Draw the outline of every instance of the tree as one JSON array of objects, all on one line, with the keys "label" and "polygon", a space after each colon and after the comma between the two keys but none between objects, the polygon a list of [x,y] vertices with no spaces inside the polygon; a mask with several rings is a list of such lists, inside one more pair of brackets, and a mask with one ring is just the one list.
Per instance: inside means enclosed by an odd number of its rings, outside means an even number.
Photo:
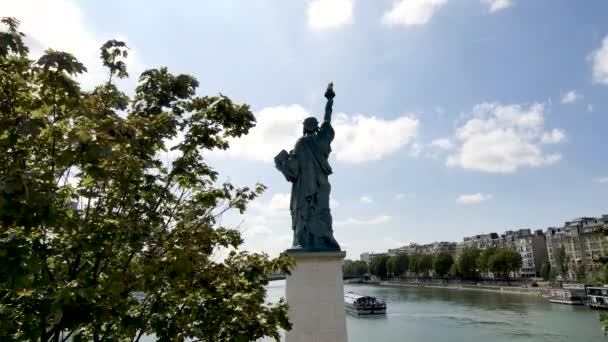
[{"label": "tree", "polygon": [[343,275],[346,276],[350,276],[357,277],[365,275],[367,272],[367,264],[363,261],[358,260],[360,261],[354,261],[343,265]]},{"label": "tree", "polygon": [[363,276],[367,274],[368,272],[368,266],[366,262],[362,261],[359,260],[352,263],[352,268],[354,277],[355,276]]},{"label": "tree", "polygon": [[409,255],[409,271],[415,275],[418,275],[421,271],[420,264],[421,254],[416,254]]},{"label": "tree", "polygon": [[418,276],[425,274],[432,270],[433,266],[433,256],[429,254],[421,254],[417,253],[412,255],[408,257],[409,261],[409,271],[414,274]]},{"label": "tree", "polygon": [[433,256],[430,254],[422,254],[419,261],[419,266],[420,272],[427,276],[432,269],[433,271]]},{"label": "tree", "polygon": [[506,260],[506,272],[507,277],[508,277],[510,273],[515,273],[520,271],[523,263],[523,259],[520,253],[513,250],[508,249],[504,249],[503,252],[504,257]]},{"label": "tree", "polygon": [[451,255],[447,253],[441,253],[435,257],[433,261],[433,269],[436,274],[440,276],[444,276],[448,274],[450,271],[454,263],[454,261]]},{"label": "tree", "polygon": [[488,263],[488,267],[489,271],[499,276],[504,277],[509,277],[510,272],[515,272],[521,269],[522,261],[522,257],[518,252],[508,249],[497,249],[495,253],[490,257]]},{"label": "tree", "polygon": [[449,274],[454,277],[460,277],[462,276],[458,268],[458,262],[455,260],[450,269]]},{"label": "tree", "polygon": [[491,246],[482,251],[476,261],[476,263],[478,270],[482,273],[486,273],[490,271],[489,262],[490,262],[490,258],[497,252],[497,248],[493,246]]},{"label": "tree", "polygon": [[547,259],[543,261],[540,271],[540,276],[541,276],[543,280],[547,281],[550,280],[551,276],[551,266]]},{"label": "tree", "polygon": [[480,250],[475,247],[465,247],[462,252],[458,260],[458,269],[460,273],[464,279],[477,279],[479,276],[477,269],[477,260],[480,254]]},{"label": "tree", "polygon": [[[147,70],[141,75],[133,96],[129,97],[115,86],[114,80],[126,77],[127,45],[112,39],[101,47],[101,59],[108,72],[108,80],[89,91],[82,90],[74,77],[86,72],[86,67],[69,53],[49,50],[35,62],[30,58],[16,19],[3,17],[2,22],[7,29],[0,33],[0,305],[0,335],[10,340],[25,341],[57,341],[63,339],[102,341],[119,340],[137,341],[144,335],[155,335],[158,340],[251,341],[267,336],[279,339],[279,329],[290,329],[286,303],[267,304],[266,286],[273,271],[288,273],[293,261],[285,256],[273,259],[264,254],[254,254],[238,250],[243,241],[238,230],[222,225],[218,219],[229,210],[245,211],[247,204],[265,189],[261,184],[251,188],[218,182],[219,175],[203,157],[209,150],[229,148],[228,139],[246,135],[256,122],[248,106],[234,103],[225,95],[197,97],[198,80],[188,75],[173,75],[165,68]],[[176,156],[172,163],[163,163],[161,156],[166,152],[166,141],[184,137],[171,149]]]},{"label": "tree", "polygon": [[555,279],[556,279],[558,275],[556,269],[557,268],[551,268],[549,272],[549,280],[551,281],[555,281]]},{"label": "tree", "polygon": [[396,256],[390,256],[387,260],[387,274],[390,276],[394,276],[396,275],[397,261]]},{"label": "tree", "polygon": [[409,258],[407,254],[403,253],[400,253],[396,255],[395,275],[400,276],[404,275],[408,270],[409,266]]},{"label": "tree", "polygon": [[370,268],[370,273],[381,278],[381,279],[385,279],[387,276],[387,262],[389,258],[388,256],[384,255],[382,256],[376,256],[371,259],[369,270]]},{"label": "tree", "polygon": [[404,274],[408,270],[409,264],[409,260],[407,254],[402,253],[389,257],[387,264],[387,270],[389,275],[396,276],[400,276]]},{"label": "tree", "polygon": [[576,275],[576,281],[579,282],[585,282],[587,279],[587,273],[583,265],[576,267],[575,277]]},{"label": "tree", "polygon": [[568,266],[569,262],[567,253],[564,247],[565,246],[559,246],[561,247],[555,248],[554,253],[555,267],[557,274],[561,276],[563,280],[566,276],[568,271]]}]

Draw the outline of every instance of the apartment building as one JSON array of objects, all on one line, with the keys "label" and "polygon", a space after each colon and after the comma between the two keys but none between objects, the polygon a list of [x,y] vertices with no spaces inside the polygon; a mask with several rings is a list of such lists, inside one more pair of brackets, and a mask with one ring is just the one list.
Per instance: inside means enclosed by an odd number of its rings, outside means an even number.
[{"label": "apartment building", "polygon": [[446,253],[450,254],[454,256],[456,252],[457,243],[453,242],[435,242],[428,244],[418,244],[412,243],[408,245],[393,249],[389,249],[388,252],[389,255],[394,255],[398,254],[403,253],[410,255],[417,254],[430,254],[435,256],[442,253]]},{"label": "apartment building", "polygon": [[601,256],[608,256],[608,240],[603,232],[608,228],[608,215],[604,215],[600,218],[588,217],[583,217],[565,222],[563,227],[552,227],[548,228],[545,234],[549,261],[552,267],[557,267],[557,262],[555,256],[557,249],[564,247],[568,262],[568,276],[572,278],[578,268],[583,267],[590,272],[597,264],[596,259]]},{"label": "apartment building", "polygon": [[542,231],[535,231],[533,234],[530,229],[520,229],[515,231],[511,230],[506,231],[502,234],[495,233],[483,234],[463,238],[463,242],[456,247],[457,254],[461,253],[462,249],[466,247],[476,247],[482,251],[490,247],[505,248],[513,250],[519,253],[522,257],[522,266],[519,276],[526,278],[538,276],[544,260],[548,258],[545,238]]},{"label": "apartment building", "polygon": [[369,264],[372,258],[379,256],[384,256],[388,254],[389,253],[380,253],[366,252],[361,254],[360,255],[360,260],[365,262]]},{"label": "apartment building", "polygon": [[499,247],[513,250],[519,253],[522,257],[522,266],[520,272],[520,277],[527,278],[539,276],[541,267],[543,262],[548,259],[548,255],[544,233],[540,230],[533,232],[529,229],[521,229],[516,231],[505,231],[505,233],[500,235],[497,245]]}]

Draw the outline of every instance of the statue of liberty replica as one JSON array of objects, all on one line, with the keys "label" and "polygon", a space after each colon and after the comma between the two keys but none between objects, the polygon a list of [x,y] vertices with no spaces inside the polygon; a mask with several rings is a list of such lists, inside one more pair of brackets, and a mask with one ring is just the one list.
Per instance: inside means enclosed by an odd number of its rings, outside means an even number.
[{"label": "statue of liberty replica", "polygon": [[293,238],[293,244],[291,250],[312,251],[340,251],[340,247],[333,236],[332,223],[329,201],[331,187],[327,177],[332,173],[332,169],[328,162],[328,158],[331,151],[331,143],[335,135],[331,122],[334,94],[333,83],[330,83],[325,93],[327,101],[325,108],[325,115],[320,127],[317,119],[313,117],[306,118],[303,123],[303,135],[296,143],[294,149],[288,153],[283,149],[275,158],[276,167],[292,185],[290,208],[292,220]]}]

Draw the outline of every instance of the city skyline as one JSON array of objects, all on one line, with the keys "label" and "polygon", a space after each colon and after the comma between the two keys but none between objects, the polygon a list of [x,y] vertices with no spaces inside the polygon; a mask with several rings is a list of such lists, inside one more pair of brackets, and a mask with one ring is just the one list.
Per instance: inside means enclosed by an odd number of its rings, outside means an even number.
[{"label": "city skyline", "polygon": [[288,184],[275,170],[271,160],[282,148],[289,149],[301,133],[301,120],[310,114],[321,117],[325,85],[332,80],[336,86],[335,113],[336,140],[330,161],[335,173],[330,177],[335,237],[352,259],[372,245],[383,251],[413,242],[450,241],[477,233],[525,228],[536,230],[559,225],[572,218],[608,212],[608,164],[601,146],[606,145],[601,130],[608,122],[608,24],[601,14],[608,11],[607,2],[591,1],[581,5],[567,1],[479,0],[411,0],[366,2],[354,0],[223,2],[71,1],[8,0],[0,4],[1,15],[18,17],[35,57],[48,47],[74,53],[90,71],[81,81],[84,88],[106,78],[98,59],[98,47],[108,38],[124,39],[131,48],[128,66],[132,77],[121,85],[130,92],[138,74],[145,69],[165,65],[174,73],[190,73],[201,82],[201,94],[226,94],[234,100],[250,104],[259,124],[246,138],[233,142],[230,151],[208,155],[222,177],[240,185],[266,184],[268,191],[251,205],[246,216],[228,215],[224,222],[241,227],[247,248],[276,255],[291,245]]}]

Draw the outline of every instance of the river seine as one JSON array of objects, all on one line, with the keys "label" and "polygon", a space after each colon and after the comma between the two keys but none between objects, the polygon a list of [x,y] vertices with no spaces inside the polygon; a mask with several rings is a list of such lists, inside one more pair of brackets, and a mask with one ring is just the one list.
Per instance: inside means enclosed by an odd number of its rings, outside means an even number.
[{"label": "river seine", "polygon": [[[357,317],[347,314],[347,329],[349,342],[418,341],[426,342],[439,341],[489,341],[493,342],[512,341],[607,341],[600,329],[598,319],[598,312],[587,308],[549,303],[547,299],[535,296],[506,294],[466,290],[386,287],[363,285],[345,285],[345,292],[349,291],[377,297],[387,302],[387,316]],[[270,283],[268,293],[271,300],[277,300],[285,295],[285,281],[275,281]]]}]

